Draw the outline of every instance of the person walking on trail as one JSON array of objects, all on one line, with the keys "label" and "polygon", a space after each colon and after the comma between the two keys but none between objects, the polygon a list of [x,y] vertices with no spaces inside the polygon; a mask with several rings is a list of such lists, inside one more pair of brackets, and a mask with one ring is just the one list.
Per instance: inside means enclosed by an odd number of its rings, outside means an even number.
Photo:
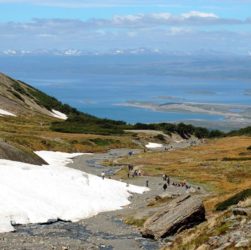
[{"label": "person walking on trail", "polygon": [[105,172],[102,172],[101,175],[101,176],[104,181],[105,176]]},{"label": "person walking on trail", "polygon": [[167,177],[167,184],[170,185],[170,177]]},{"label": "person walking on trail", "polygon": [[165,182],[163,186],[164,191],[166,191],[167,188],[167,184]]},{"label": "person walking on trail", "polygon": [[127,154],[130,156],[134,155],[133,154],[133,151],[131,151]]},{"label": "person walking on trail", "polygon": [[129,164],[128,166],[128,170],[131,171],[133,170],[133,165]]},{"label": "person walking on trail", "polygon": [[142,175],[140,170],[138,170],[138,176],[141,176]]},{"label": "person walking on trail", "polygon": [[162,174],[164,175],[162,177],[164,181],[166,181],[168,177],[166,174]]},{"label": "person walking on trail", "polygon": [[149,187],[149,180],[146,180],[146,187]]}]

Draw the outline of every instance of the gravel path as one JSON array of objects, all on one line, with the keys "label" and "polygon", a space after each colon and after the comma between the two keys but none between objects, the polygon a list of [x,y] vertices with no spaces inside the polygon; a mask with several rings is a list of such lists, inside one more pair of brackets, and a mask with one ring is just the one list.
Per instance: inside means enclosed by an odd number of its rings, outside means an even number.
[{"label": "gravel path", "polygon": [[[147,179],[149,183],[150,190],[142,195],[135,194],[130,198],[131,204],[123,209],[116,211],[103,213],[91,218],[83,220],[77,223],[65,222],[61,221],[50,224],[39,225],[37,224],[16,226],[16,232],[10,233],[0,234],[0,249],[12,250],[15,249],[39,250],[54,249],[59,250],[76,249],[102,249],[109,250],[113,249],[122,250],[137,250],[141,249],[148,250],[153,250],[161,248],[161,242],[157,242],[149,239],[142,238],[138,230],[133,227],[123,223],[123,218],[132,214],[136,214],[156,195],[162,192],[162,187],[163,183],[160,177],[143,177],[132,178],[128,180],[128,183],[144,186]],[[81,170],[93,174],[100,175],[103,170],[109,175],[119,170],[122,166],[112,167],[105,167],[100,164],[104,160],[114,160],[120,157],[126,156],[132,150],[126,149],[120,149],[116,150],[112,150],[107,153],[81,156],[74,159],[74,163],[69,165],[69,167]],[[171,186],[167,190],[173,193],[181,192],[185,192],[185,189]],[[138,153],[138,150],[134,150],[134,153]]]}]

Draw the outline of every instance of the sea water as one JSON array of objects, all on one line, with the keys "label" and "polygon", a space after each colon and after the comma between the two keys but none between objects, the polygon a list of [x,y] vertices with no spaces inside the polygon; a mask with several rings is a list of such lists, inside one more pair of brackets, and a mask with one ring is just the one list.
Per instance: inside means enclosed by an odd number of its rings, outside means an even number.
[{"label": "sea water", "polygon": [[100,117],[126,121],[130,123],[143,122],[147,123],[189,120],[206,120],[215,121],[223,119],[221,116],[195,113],[173,112],[163,112],[147,109],[125,106],[126,102],[144,102],[157,104],[170,103],[183,103],[187,102],[221,104],[236,104],[247,105],[251,104],[251,96],[247,94],[251,88],[251,76],[249,71],[251,63],[249,58],[244,58],[242,64],[237,60],[227,58],[213,59],[161,56],[144,56],[81,56],[77,57],[57,56],[30,56],[0,57],[0,70],[5,73],[15,78],[23,81],[75,107],[84,112]]}]

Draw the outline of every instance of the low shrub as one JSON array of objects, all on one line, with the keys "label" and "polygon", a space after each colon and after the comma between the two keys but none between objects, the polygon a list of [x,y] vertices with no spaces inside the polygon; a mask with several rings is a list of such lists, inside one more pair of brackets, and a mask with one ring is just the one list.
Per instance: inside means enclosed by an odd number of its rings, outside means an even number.
[{"label": "low shrub", "polygon": [[216,208],[216,211],[223,211],[229,208],[230,206],[235,205],[239,203],[239,201],[242,201],[246,199],[251,196],[251,188],[242,191],[238,193],[226,200],[222,202],[217,204],[215,208]]}]

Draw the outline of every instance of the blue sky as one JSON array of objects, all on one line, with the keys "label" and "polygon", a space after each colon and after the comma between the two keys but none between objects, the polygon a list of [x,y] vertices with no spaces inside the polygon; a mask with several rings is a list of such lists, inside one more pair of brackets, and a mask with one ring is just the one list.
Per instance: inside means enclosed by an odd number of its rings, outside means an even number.
[{"label": "blue sky", "polygon": [[190,52],[200,50],[213,50],[225,53],[248,54],[251,50],[251,0],[168,0],[156,0],[152,1],[146,0],[48,0],[0,0],[0,51],[16,49],[18,50],[59,49],[63,50],[68,48],[92,51],[108,51],[114,49],[121,49],[146,48],[164,51],[173,51]]}]

